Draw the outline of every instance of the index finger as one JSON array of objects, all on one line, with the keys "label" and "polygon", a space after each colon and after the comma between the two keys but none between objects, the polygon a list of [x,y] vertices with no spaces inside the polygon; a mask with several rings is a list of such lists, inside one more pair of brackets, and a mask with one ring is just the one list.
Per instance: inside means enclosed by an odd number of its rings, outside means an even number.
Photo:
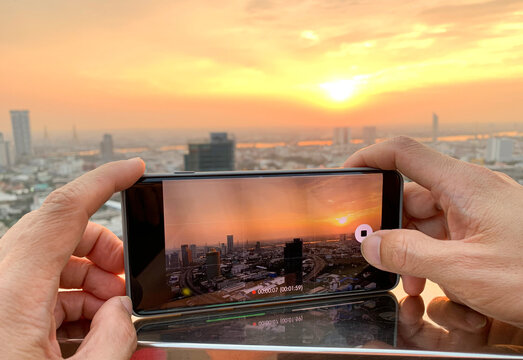
[{"label": "index finger", "polygon": [[410,138],[401,136],[360,150],[348,158],[344,164],[344,167],[372,167],[387,170],[398,170],[406,176],[429,190],[433,190],[452,170],[457,165],[457,160],[453,159],[438,152]]},{"label": "index finger", "polygon": [[[52,192],[44,202],[41,208],[23,217],[2,239],[10,243],[16,243],[16,246],[10,246],[10,255],[14,262],[21,266],[26,274],[34,264],[42,276],[52,276],[58,274],[66,263],[81,239],[90,217],[102,205],[116,192],[126,189],[136,182],[144,171],[144,162],[137,158],[106,164],[85,174],[68,184]],[[37,259],[26,254],[38,254]]]},{"label": "index finger", "polygon": [[39,211],[46,212],[51,212],[55,210],[63,210],[67,208],[73,208],[84,213],[88,219],[115,193],[123,190],[133,185],[144,172],[145,168],[144,162],[139,158],[134,158],[129,160],[123,160],[105,164],[81,176],[60,188],[54,191],[47,197]]}]

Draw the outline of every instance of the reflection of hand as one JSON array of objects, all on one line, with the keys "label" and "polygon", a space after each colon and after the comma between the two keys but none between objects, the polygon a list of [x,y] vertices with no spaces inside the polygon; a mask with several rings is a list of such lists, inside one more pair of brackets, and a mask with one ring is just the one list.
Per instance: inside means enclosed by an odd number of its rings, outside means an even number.
[{"label": "reflection of hand", "polygon": [[490,320],[468,307],[455,303],[444,297],[434,298],[427,308],[427,313],[434,322],[445,329],[433,325],[423,320],[424,306],[422,298],[418,297],[407,296],[400,303],[398,330],[398,347],[410,349],[415,349],[441,351],[458,351],[483,353],[488,352],[510,352],[523,353],[523,330],[519,328],[494,320]]},{"label": "reflection of hand", "polygon": [[[77,352],[78,357],[93,359],[128,359],[136,346],[136,334],[130,319],[131,307],[130,298],[113,296],[125,294],[123,280],[115,274],[123,272],[123,250],[121,241],[107,229],[87,221],[95,211],[115,192],[129,187],[143,174],[144,164],[139,158],[105,165],[84,175],[50,194],[40,209],[26,215],[6,233],[0,242],[0,338],[5,345],[2,350],[2,358],[15,359],[44,358],[60,358],[61,354],[56,337],[56,328],[64,321],[72,321],[84,318],[92,318],[90,331]],[[58,292],[58,287],[80,289],[80,291]]]},{"label": "reflection of hand", "polygon": [[368,262],[379,268],[404,275],[404,286],[407,293],[414,296],[422,292],[426,277],[439,284],[451,300],[465,304],[481,313],[523,327],[523,223],[520,216],[523,211],[523,187],[505,175],[495,173],[485,168],[453,159],[428,148],[409,138],[401,137],[360,150],[346,161],[345,166],[350,167],[368,166],[384,169],[397,169],[415,182],[405,184],[404,205],[405,230],[380,231],[365,239],[362,244],[362,251]]}]

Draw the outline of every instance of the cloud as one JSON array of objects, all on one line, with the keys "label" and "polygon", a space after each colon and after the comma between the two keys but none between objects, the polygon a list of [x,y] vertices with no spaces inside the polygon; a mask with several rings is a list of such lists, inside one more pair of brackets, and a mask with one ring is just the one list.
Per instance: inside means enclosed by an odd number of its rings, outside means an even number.
[{"label": "cloud", "polygon": [[273,8],[274,6],[273,2],[270,0],[249,0],[245,8],[247,12],[254,12],[268,10]]},{"label": "cloud", "polygon": [[0,1],[0,65],[4,76],[0,89],[0,94],[8,94],[12,103],[56,101],[79,104],[79,97],[89,93],[89,103],[78,107],[79,111],[86,111],[85,106],[103,108],[107,102],[105,90],[147,105],[151,97],[223,97],[248,96],[299,103],[304,109],[315,105],[320,113],[332,105],[318,85],[368,74],[369,79],[344,106],[354,107],[377,95],[395,90],[413,91],[417,88],[444,84],[523,77],[523,49],[517,45],[523,43],[521,1],[502,0],[471,3],[467,0],[440,0],[435,7],[434,2],[314,0],[291,0],[280,2],[265,0],[218,2],[211,0],[195,0],[191,2],[160,0],[147,3],[131,0],[124,7],[120,3],[94,0],[79,8],[77,3],[63,0],[38,1],[29,0],[21,2]]},{"label": "cloud", "polygon": [[313,31],[311,30],[305,30],[301,32],[300,37],[306,40],[308,40],[314,42],[318,41],[319,39],[318,35]]},{"label": "cloud", "polygon": [[483,23],[490,19],[505,17],[509,13],[517,10],[521,10],[523,3],[521,0],[495,0],[491,1],[465,4],[458,4],[439,6],[428,9],[422,12],[420,16],[424,21],[430,24],[448,23],[449,22],[465,24],[474,23]]}]

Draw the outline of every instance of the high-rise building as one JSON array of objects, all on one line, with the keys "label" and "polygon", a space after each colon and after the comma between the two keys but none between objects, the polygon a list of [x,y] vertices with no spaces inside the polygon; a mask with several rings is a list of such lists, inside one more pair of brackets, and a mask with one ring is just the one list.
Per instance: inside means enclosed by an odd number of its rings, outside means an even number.
[{"label": "high-rise building", "polygon": [[338,146],[342,146],[350,144],[351,136],[350,128],[346,127],[336,127],[335,129],[334,127],[333,140],[333,145]]},{"label": "high-rise building", "polygon": [[226,171],[235,169],[235,140],[229,138],[226,132],[210,133],[210,140],[205,142],[193,143],[188,144],[189,153],[184,156],[185,171]]},{"label": "high-rise building", "polygon": [[303,282],[302,276],[303,270],[303,253],[302,255],[303,243],[300,238],[295,238],[292,242],[286,243],[284,249],[284,261],[285,281],[286,285],[301,285]]},{"label": "high-rise building", "polygon": [[364,144],[369,145],[374,144],[376,141],[377,134],[377,130],[375,126],[367,126],[363,127],[363,140]]},{"label": "high-rise building", "polygon": [[261,245],[260,241],[257,241],[255,247],[255,252],[259,253],[260,251],[261,253]]},{"label": "high-rise building", "polygon": [[28,159],[32,154],[32,146],[30,125],[29,114],[29,110],[10,110],[13,135],[15,147],[15,152],[16,162],[22,161]]},{"label": "high-rise building", "polygon": [[9,149],[9,142],[5,140],[2,133],[0,133],[0,167],[6,169],[4,168],[9,168],[11,165],[11,161]]},{"label": "high-rise building", "polygon": [[104,134],[102,140],[100,144],[100,155],[103,162],[109,162],[113,160],[114,158],[114,148],[113,139],[111,134]]},{"label": "high-rise building", "polygon": [[168,254],[167,259],[167,263],[166,265],[168,269],[175,269],[180,267],[180,263],[179,254],[177,251],[175,251]]},{"label": "high-rise building", "polygon": [[196,245],[195,244],[191,244],[190,247],[191,253],[193,257],[196,257],[197,251]]},{"label": "high-rise building", "polygon": [[50,139],[48,131],[47,126],[44,126],[44,134],[43,139],[46,144],[48,143]]},{"label": "high-rise building", "polygon": [[77,144],[79,141],[78,133],[77,132],[76,125],[73,125],[72,132],[72,140],[74,144]]},{"label": "high-rise building", "polygon": [[206,272],[207,278],[208,280],[212,280],[219,276],[220,274],[220,253],[214,249],[213,249],[206,254]]},{"label": "high-rise building", "polygon": [[234,248],[234,244],[233,235],[231,234],[229,235],[227,235],[227,254],[228,254],[232,253]]},{"label": "high-rise building", "polygon": [[191,265],[193,261],[192,258],[192,254],[190,249],[188,245],[184,244],[186,245],[181,245],[182,262],[182,266],[185,267],[187,267]]},{"label": "high-rise building", "polygon": [[435,113],[433,113],[432,120],[432,141],[433,143],[437,142],[438,137],[439,125],[439,119],[437,114]]},{"label": "high-rise building", "polygon": [[226,254],[226,247],[225,243],[221,243],[220,249],[222,256],[225,256]]},{"label": "high-rise building", "polygon": [[492,137],[488,139],[487,144],[485,160],[489,162],[497,161],[498,162],[509,162],[513,160],[513,156],[514,140],[506,138],[500,138]]}]

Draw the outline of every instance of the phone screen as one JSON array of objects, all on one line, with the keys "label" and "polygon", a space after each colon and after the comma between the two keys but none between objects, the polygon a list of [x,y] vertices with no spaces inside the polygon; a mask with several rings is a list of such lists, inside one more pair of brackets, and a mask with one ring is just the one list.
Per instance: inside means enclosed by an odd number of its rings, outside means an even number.
[{"label": "phone screen", "polygon": [[378,287],[381,272],[368,264],[360,252],[360,242],[364,237],[381,228],[382,214],[383,173],[368,174],[257,177],[242,177],[164,180],[162,184],[165,244],[165,283],[170,292],[169,300],[162,305],[161,309],[205,306],[228,303],[243,303],[273,299],[337,293],[356,290],[371,291]]}]

